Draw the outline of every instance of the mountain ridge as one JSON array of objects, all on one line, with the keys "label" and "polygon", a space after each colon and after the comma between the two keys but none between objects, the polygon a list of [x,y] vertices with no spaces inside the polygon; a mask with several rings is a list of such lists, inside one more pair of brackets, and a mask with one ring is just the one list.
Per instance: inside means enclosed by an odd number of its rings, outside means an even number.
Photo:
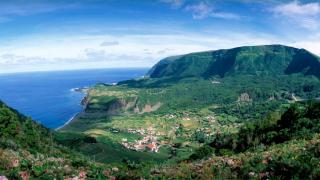
[{"label": "mountain ridge", "polygon": [[320,67],[320,62],[319,57],[304,49],[300,49],[288,46],[280,45],[262,45],[260,46],[245,46],[228,49],[224,49],[209,51],[191,53],[183,55],[167,57],[153,66],[147,74],[147,76],[151,78],[174,77],[178,77],[182,78],[187,77],[204,77],[219,76],[221,77],[240,74],[259,75],[288,75],[298,73],[305,75],[313,75],[320,78],[320,73],[318,70]]}]

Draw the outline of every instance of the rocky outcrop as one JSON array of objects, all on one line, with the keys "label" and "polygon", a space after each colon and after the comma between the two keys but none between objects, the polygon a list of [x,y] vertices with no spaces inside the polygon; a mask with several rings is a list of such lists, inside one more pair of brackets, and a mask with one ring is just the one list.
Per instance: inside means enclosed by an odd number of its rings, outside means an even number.
[{"label": "rocky outcrop", "polygon": [[138,105],[135,106],[135,107],[133,111],[135,112],[133,113],[138,113],[140,114],[153,112],[158,110],[162,105],[162,103],[161,102],[157,102],[157,103],[153,105],[150,104],[146,104],[142,109],[141,111]]},{"label": "rocky outcrop", "polygon": [[[128,113],[132,112],[137,114],[141,114],[146,113],[157,111],[162,105],[162,103],[160,102],[155,103],[157,104],[147,104],[142,108],[139,107],[138,102],[138,97],[134,97],[134,99],[125,99],[123,98],[111,100],[108,104],[106,111],[108,115],[116,115],[122,113]],[[87,97],[83,99],[83,105],[88,104],[89,100],[89,98]]]},{"label": "rocky outcrop", "polygon": [[242,93],[238,98],[237,102],[248,102],[252,101],[248,93]]},{"label": "rocky outcrop", "polygon": [[126,102],[125,101],[121,99],[122,100],[116,100],[109,104],[111,105],[108,106],[107,113],[109,115],[116,115],[120,113],[126,105]]}]

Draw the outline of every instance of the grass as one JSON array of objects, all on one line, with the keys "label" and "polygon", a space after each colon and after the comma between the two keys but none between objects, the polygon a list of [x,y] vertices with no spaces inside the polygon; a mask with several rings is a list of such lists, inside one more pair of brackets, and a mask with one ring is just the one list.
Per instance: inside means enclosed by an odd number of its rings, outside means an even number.
[{"label": "grass", "polygon": [[135,134],[133,134],[125,132],[117,132],[119,131],[114,132],[110,129],[105,130],[97,129],[91,129],[89,130],[84,132],[84,134],[94,137],[99,137],[104,138],[102,137],[110,138],[112,141],[120,143],[123,139],[127,139],[128,142],[133,142],[142,138],[142,136]]}]

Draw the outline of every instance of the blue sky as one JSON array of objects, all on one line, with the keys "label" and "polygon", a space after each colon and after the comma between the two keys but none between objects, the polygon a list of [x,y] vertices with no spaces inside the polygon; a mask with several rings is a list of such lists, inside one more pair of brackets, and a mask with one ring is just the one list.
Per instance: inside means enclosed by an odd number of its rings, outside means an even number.
[{"label": "blue sky", "polygon": [[150,67],[160,59],[168,56],[193,52],[249,45],[274,44],[283,44],[307,49],[320,56],[320,2],[316,0],[76,0],[0,0],[0,73],[30,71],[60,70],[67,69],[100,68],[129,67]]}]

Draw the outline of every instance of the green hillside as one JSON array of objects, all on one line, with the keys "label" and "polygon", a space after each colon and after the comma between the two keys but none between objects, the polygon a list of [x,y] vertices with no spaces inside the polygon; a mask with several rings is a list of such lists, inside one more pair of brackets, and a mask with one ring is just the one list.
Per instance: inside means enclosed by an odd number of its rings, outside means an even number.
[{"label": "green hillside", "polygon": [[291,47],[279,45],[269,45],[267,46],[253,46],[241,47],[230,49],[193,53],[171,58],[167,58],[161,61],[152,68],[148,73],[151,78],[172,77],[202,77],[206,78],[212,76],[219,76],[221,77],[233,75],[272,75],[291,74],[298,73],[306,75],[312,75],[320,77],[320,61],[318,57],[309,52],[304,49],[299,49]]},{"label": "green hillside", "polygon": [[0,118],[1,130],[0,134],[1,144],[2,147],[7,147],[15,149],[23,148],[24,149],[28,149],[33,152],[48,152],[51,148],[52,141],[51,139],[53,135],[51,131],[41,125],[36,123],[30,119],[20,114],[16,111],[6,106],[4,103],[0,102]]},{"label": "green hillside", "polygon": [[[112,175],[110,172],[108,176],[104,176],[104,171],[111,171],[111,167],[93,162],[87,157],[58,144],[54,139],[58,134],[48,129],[10,108],[0,101],[0,175],[5,176],[9,179],[57,179],[80,178],[88,177],[89,178],[106,178]],[[86,138],[78,137],[78,141]]]}]

